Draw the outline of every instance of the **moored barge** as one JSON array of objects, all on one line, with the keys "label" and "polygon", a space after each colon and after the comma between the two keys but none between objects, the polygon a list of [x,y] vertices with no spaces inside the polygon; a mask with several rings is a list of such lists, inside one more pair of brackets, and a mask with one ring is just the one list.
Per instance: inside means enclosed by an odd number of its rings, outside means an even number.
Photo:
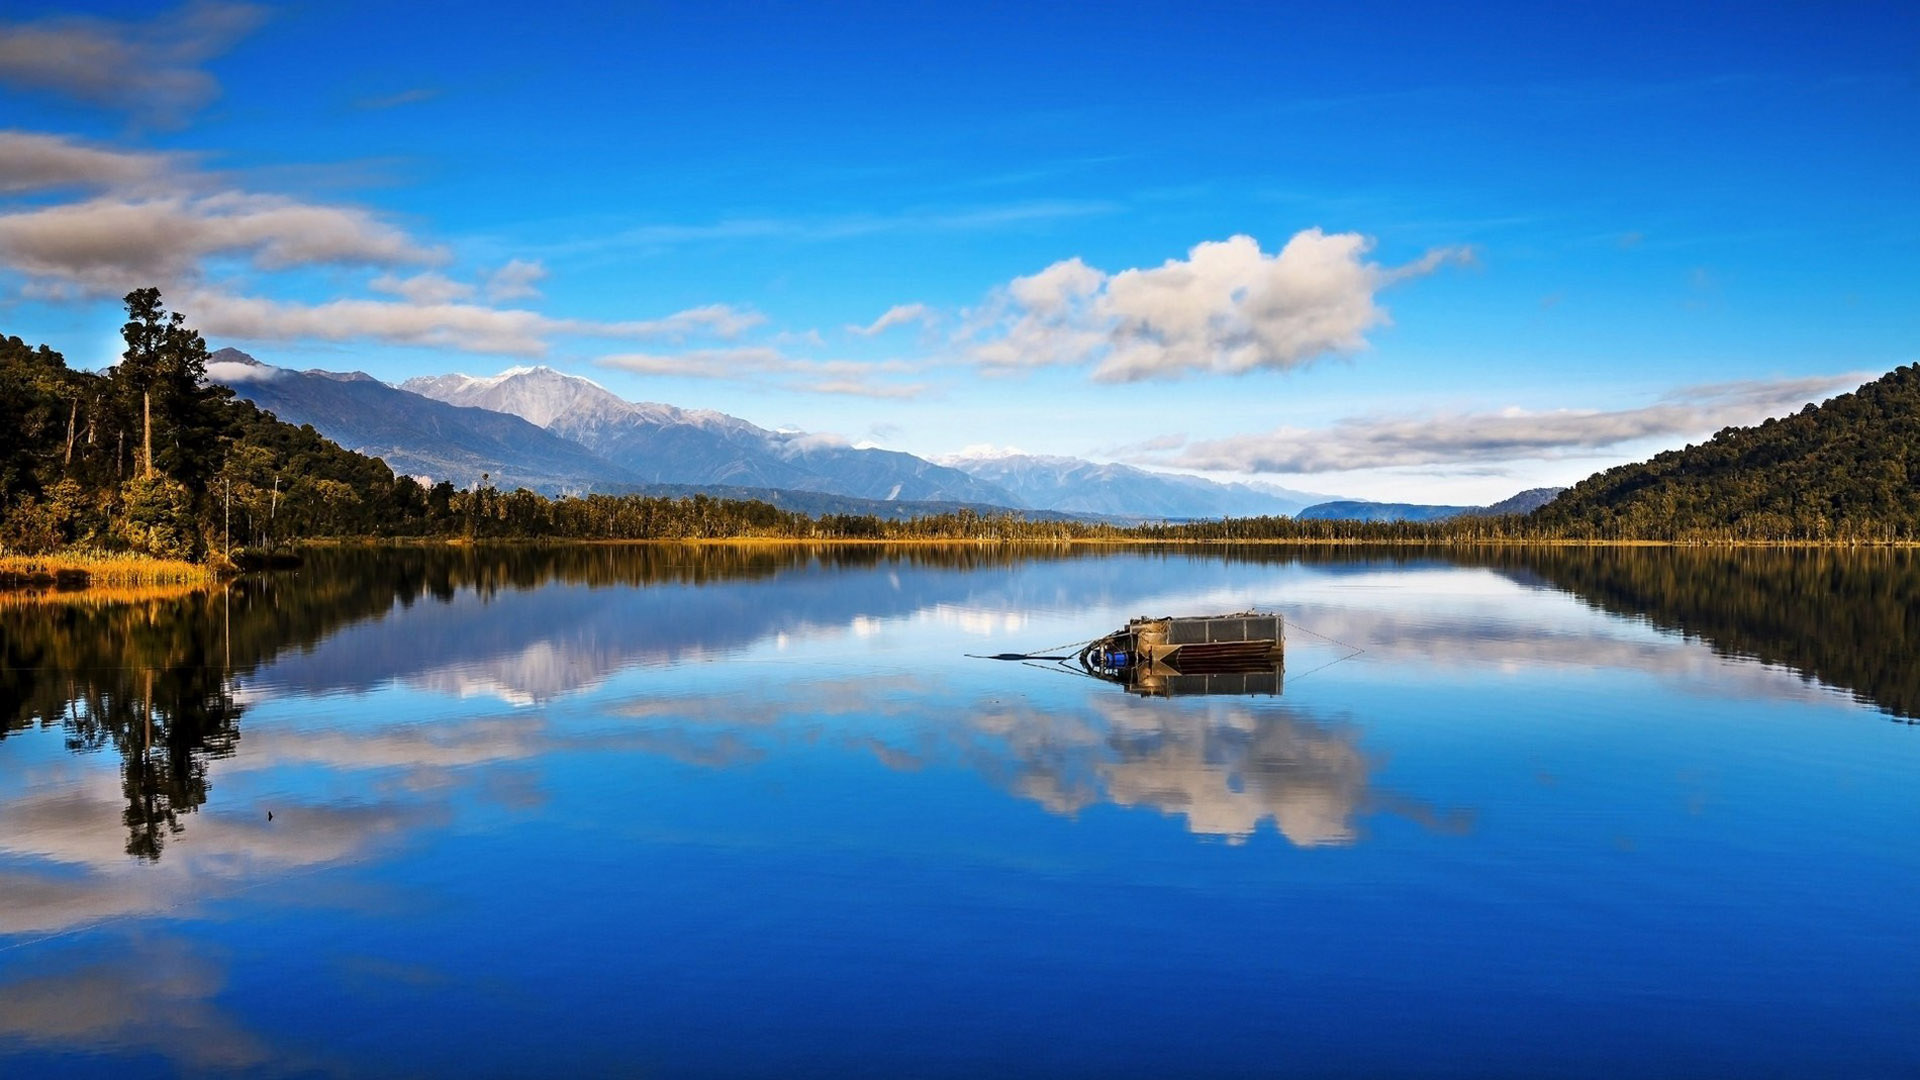
[{"label": "moored barge", "polygon": [[1134,618],[1123,628],[1085,645],[1078,657],[1081,667],[1094,676],[1123,684],[1139,694],[1157,696],[1230,693],[1280,694],[1284,668],[1284,624],[1281,615],[1257,612],[1201,617]]}]

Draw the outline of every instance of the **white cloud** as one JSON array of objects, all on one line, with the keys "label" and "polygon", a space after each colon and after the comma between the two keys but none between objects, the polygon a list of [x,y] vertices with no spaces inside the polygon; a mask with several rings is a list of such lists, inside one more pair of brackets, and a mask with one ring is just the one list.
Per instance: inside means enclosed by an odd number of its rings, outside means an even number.
[{"label": "white cloud", "polygon": [[178,161],[170,155],[116,150],[85,144],[67,137],[12,130],[0,130],[0,193],[13,193],[65,187],[121,188],[138,186],[161,178],[175,168]]},{"label": "white cloud", "polygon": [[787,370],[791,361],[777,349],[765,346],[747,346],[736,348],[697,349],[674,354],[631,353],[606,356],[597,361],[599,365],[639,374],[674,377],[728,379],[754,373]]},{"label": "white cloud", "polygon": [[206,364],[206,375],[210,381],[227,385],[238,383],[271,381],[282,373],[282,369],[267,365],[220,361]]},{"label": "white cloud", "polygon": [[884,400],[901,400],[919,398],[929,389],[923,384],[892,384],[868,382],[857,379],[841,378],[797,382],[790,384],[790,388],[812,393],[873,398]]},{"label": "white cloud", "polygon": [[550,337],[561,334],[606,338],[676,338],[700,327],[729,326],[758,316],[715,307],[695,309],[654,320],[614,322],[552,318],[530,310],[496,308],[472,303],[343,299],[313,305],[234,295],[215,288],[190,291],[176,305],[204,335],[254,341],[310,340],[335,342],[372,340],[404,345],[451,348],[498,354],[543,355]]},{"label": "white cloud", "polygon": [[450,303],[471,298],[476,290],[472,285],[454,280],[436,272],[431,271],[403,278],[384,273],[371,281],[368,286],[376,291],[399,296],[413,303],[426,305]]},{"label": "white cloud", "polygon": [[[68,201],[0,203],[0,268],[18,276],[17,295],[54,302],[86,301],[153,284],[206,335],[254,341],[372,341],[522,355],[543,355],[555,334],[679,342],[704,338],[733,339],[766,321],[761,313],[724,304],[705,304],[656,319],[608,321],[562,318],[496,304],[540,295],[537,286],[549,273],[541,262],[515,258],[469,282],[436,271],[398,272],[448,262],[450,252],[424,242],[370,210],[231,189],[231,178],[196,170],[185,156],[122,151],[35,132],[0,131],[0,196],[66,188],[94,189]],[[348,297],[316,304],[245,295],[229,276],[236,267],[271,273],[317,266],[379,269],[365,287],[398,300]]]},{"label": "white cloud", "polygon": [[962,462],[1029,456],[1025,450],[1009,445],[1004,446],[991,443],[977,443],[965,446],[957,451],[934,459],[939,463],[949,465]]},{"label": "white cloud", "polygon": [[897,360],[868,362],[795,358],[771,346],[753,345],[727,348],[692,349],[676,353],[629,353],[604,356],[596,361],[599,365],[642,375],[666,377],[737,380],[785,377],[780,384],[787,389],[811,393],[891,399],[916,398],[928,389],[922,384],[905,384],[880,380],[875,377],[916,371],[916,365]]},{"label": "white cloud", "polygon": [[540,292],[536,285],[548,276],[548,272],[540,261],[531,261],[515,258],[491,273],[486,280],[486,295],[489,300],[497,302],[538,297]]},{"label": "white cloud", "polygon": [[618,324],[628,327],[630,336],[657,337],[679,340],[691,336],[707,336],[731,339],[765,322],[765,316],[758,312],[722,304],[709,304],[685,310],[659,320]]},{"label": "white cloud", "polygon": [[154,283],[177,285],[197,278],[202,260],[218,256],[244,257],[260,269],[275,270],[318,264],[389,266],[433,262],[444,253],[418,244],[404,232],[357,208],[306,204],[274,196],[231,192],[199,197],[178,195],[139,199],[103,197],[0,214],[0,263],[33,278],[50,279],[106,294]]},{"label": "white cloud", "polygon": [[1365,349],[1367,332],[1389,321],[1376,298],[1380,289],[1471,256],[1465,249],[1439,249],[1398,268],[1366,261],[1372,240],[1355,233],[1327,234],[1316,228],[1296,233],[1278,253],[1266,254],[1251,236],[1197,244],[1185,259],[1110,275],[1074,257],[1012,282],[992,298],[962,337],[971,343],[971,358],[990,370],[1005,371],[1044,365],[1093,365],[1096,380],[1119,382],[1178,377],[1195,373],[1242,374],[1259,369],[1290,370],[1328,354]]},{"label": "white cloud", "polygon": [[890,213],[866,213],[824,218],[787,219],[751,218],[696,224],[650,224],[569,244],[569,248],[583,250],[753,240],[819,242],[895,233],[978,231],[1020,227],[1042,222],[1110,214],[1120,209],[1117,204],[1101,201],[1043,200],[959,208],[912,208]]},{"label": "white cloud", "polygon": [[847,326],[848,331],[860,336],[875,336],[895,327],[917,323],[928,325],[937,317],[937,313],[925,303],[898,304],[890,308],[867,326]]},{"label": "white cloud", "polygon": [[1617,410],[1504,411],[1423,416],[1349,418],[1322,429],[1288,428],[1193,443],[1176,454],[1146,459],[1161,464],[1212,471],[1306,474],[1381,468],[1556,458],[1649,439],[1698,439],[1726,426],[1753,424],[1861,384],[1871,375],[1849,374],[1727,383],[1680,389],[1647,406]]},{"label": "white cloud", "polygon": [[63,16],[30,22],[0,22],[0,84],[52,92],[92,104],[122,109],[139,116],[168,124],[180,120],[216,97],[219,86],[201,65],[230,48],[264,21],[264,10],[253,5],[200,1],[138,23]]}]

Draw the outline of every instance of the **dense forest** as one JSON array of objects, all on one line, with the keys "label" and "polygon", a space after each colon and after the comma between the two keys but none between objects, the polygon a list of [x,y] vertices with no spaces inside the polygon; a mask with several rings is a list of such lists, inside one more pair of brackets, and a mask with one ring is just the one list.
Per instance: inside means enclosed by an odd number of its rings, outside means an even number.
[{"label": "dense forest", "polygon": [[1600,539],[1642,539],[1684,541],[1908,541],[1920,539],[1920,365],[1908,365],[1828,402],[1753,427],[1724,429],[1705,443],[1657,455],[1649,461],[1616,467],[1584,480],[1532,515],[1527,525],[1545,535]]},{"label": "dense forest", "polygon": [[64,550],[111,551],[220,563],[237,553],[312,538],[407,537],[619,540],[765,538],[848,540],[1465,542],[1568,539],[1700,542],[1773,541],[1887,542],[1920,540],[1920,475],[1908,469],[1920,440],[1920,365],[1903,367],[1849,395],[1755,427],[1726,429],[1704,443],[1590,477],[1529,516],[1467,516],[1439,522],[1375,522],[1264,517],[1131,526],[960,510],[904,520],[845,514],[809,515],[750,500],[596,495],[550,499],[524,489],[426,487],[380,461],[338,447],[311,428],[288,425],[204,378],[208,352],[202,337],[150,287],[128,294],[122,361],[101,374],[70,369],[59,352],[0,337],[0,553],[31,555]]}]

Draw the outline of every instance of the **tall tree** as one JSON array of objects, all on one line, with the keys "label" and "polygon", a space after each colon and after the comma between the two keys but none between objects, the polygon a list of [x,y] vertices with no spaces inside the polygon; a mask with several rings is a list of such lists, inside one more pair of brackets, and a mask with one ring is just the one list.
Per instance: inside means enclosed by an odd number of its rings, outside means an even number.
[{"label": "tall tree", "polygon": [[[127,347],[114,375],[131,405],[136,403],[141,425],[142,476],[151,477],[156,470],[196,488],[217,470],[217,445],[225,425],[218,404],[233,395],[227,388],[205,381],[209,354],[201,334],[186,325],[184,313],[166,311],[158,289],[149,287],[125,295],[128,318],[121,331]],[[159,452],[155,448],[155,420],[161,428]]]},{"label": "tall tree", "polygon": [[152,398],[155,385],[162,380],[163,356],[167,343],[169,325],[158,288],[148,287],[131,291],[124,298],[129,318],[121,330],[126,347],[120,364],[115,367],[114,378],[132,403],[137,403],[142,426],[142,454],[140,475],[150,477],[153,471],[152,438]]}]

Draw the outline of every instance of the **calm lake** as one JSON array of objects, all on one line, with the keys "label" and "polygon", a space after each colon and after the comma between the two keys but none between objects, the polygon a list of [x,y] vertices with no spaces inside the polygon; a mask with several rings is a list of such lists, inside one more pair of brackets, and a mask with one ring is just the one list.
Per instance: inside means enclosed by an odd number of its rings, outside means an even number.
[{"label": "calm lake", "polygon": [[[1905,553],[1624,550],[749,548],[659,546],[321,552],[303,568],[185,595],[70,602],[0,597],[0,1075],[523,1076],[1920,1076],[1920,561]],[[1285,679],[1280,695],[1143,697],[1056,663],[973,659],[1085,641],[1141,616],[1253,609],[1286,616]]]}]

